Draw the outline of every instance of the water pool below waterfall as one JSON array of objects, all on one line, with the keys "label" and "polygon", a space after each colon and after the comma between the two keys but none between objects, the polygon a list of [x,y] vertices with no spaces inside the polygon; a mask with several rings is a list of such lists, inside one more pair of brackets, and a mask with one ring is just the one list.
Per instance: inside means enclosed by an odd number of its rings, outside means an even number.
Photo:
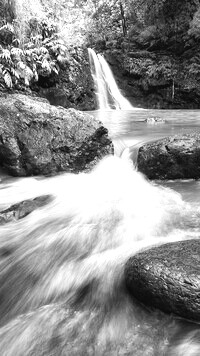
[{"label": "water pool below waterfall", "polygon": [[[1,246],[9,248],[14,257],[6,262],[1,261],[0,285],[5,284],[4,290],[11,294],[7,301],[2,299],[5,310],[0,306],[0,310],[7,325],[0,328],[0,344],[1,356],[37,355],[104,356],[195,356],[200,355],[200,329],[198,324],[191,323],[159,312],[147,309],[129,296],[124,285],[123,272],[124,265],[129,256],[149,246],[166,242],[200,237],[200,181],[149,182],[133,168],[129,158],[134,158],[134,150],[143,142],[178,133],[200,130],[200,111],[166,111],[144,110],[112,111],[90,112],[94,116],[99,118],[109,130],[114,142],[117,154],[122,158],[113,157],[103,160],[91,174],[64,174],[50,178],[30,178],[16,179],[7,177],[2,174],[0,188],[0,203],[3,208],[18,201],[44,194],[52,194],[56,197],[53,202],[17,222],[0,227]],[[67,310],[64,322],[58,323],[55,316],[55,329],[42,317],[45,309],[51,308],[51,304]],[[62,345],[50,352],[48,346],[61,340]],[[15,319],[18,315],[31,311],[27,320]],[[148,118],[163,118],[163,123],[154,120],[144,121]],[[11,281],[4,282],[7,275]]]},{"label": "water pool below waterfall", "polygon": [[[126,158],[130,157],[133,161],[136,160],[137,152],[138,148],[144,143],[157,140],[158,139],[172,135],[190,133],[200,131],[200,110],[144,110],[135,108],[134,110],[120,111],[111,110],[105,111],[94,111],[90,113],[103,122],[108,129],[114,143],[115,149],[115,154],[118,156],[126,156]],[[200,182],[191,180],[184,181],[164,182],[159,183],[163,185],[168,186],[181,193],[185,200],[193,202],[200,202]],[[156,122],[157,119],[161,119],[161,121]]]}]

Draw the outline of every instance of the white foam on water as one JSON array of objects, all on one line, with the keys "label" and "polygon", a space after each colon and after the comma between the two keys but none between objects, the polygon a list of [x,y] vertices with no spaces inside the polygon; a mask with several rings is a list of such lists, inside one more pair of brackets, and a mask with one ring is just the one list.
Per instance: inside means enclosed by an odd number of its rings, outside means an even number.
[{"label": "white foam on water", "polygon": [[[44,194],[54,195],[54,200],[48,205],[37,210],[21,220],[0,227],[0,249],[12,250],[12,257],[0,272],[0,283],[13,273],[16,278],[7,279],[5,290],[16,295],[3,302],[7,312],[3,313],[2,321],[11,319],[20,314],[50,303],[62,302],[75,304],[79,311],[68,318],[67,325],[74,330],[76,337],[68,339],[70,333],[66,333],[66,339],[70,348],[70,355],[80,355],[74,345],[83,348],[84,355],[150,355],[155,356],[157,347],[160,356],[166,347],[164,333],[170,334],[172,318],[153,313],[153,318],[131,301],[124,287],[124,266],[129,257],[150,246],[167,242],[197,237],[200,231],[199,212],[183,201],[180,195],[169,189],[160,187],[147,181],[144,176],[136,171],[128,159],[124,160],[116,157],[107,157],[89,174],[65,174],[51,178],[39,179],[27,178],[1,185],[0,194],[0,204],[13,203]],[[6,356],[14,355],[14,351],[9,353],[9,333],[0,340],[0,346],[7,351]],[[29,285],[26,279],[30,280],[34,277],[37,282]],[[23,345],[14,340],[15,350]],[[84,347],[80,338],[84,336],[87,341]],[[159,335],[161,328],[164,335]],[[28,334],[27,343],[31,340]],[[91,328],[96,331],[94,336]]]}]

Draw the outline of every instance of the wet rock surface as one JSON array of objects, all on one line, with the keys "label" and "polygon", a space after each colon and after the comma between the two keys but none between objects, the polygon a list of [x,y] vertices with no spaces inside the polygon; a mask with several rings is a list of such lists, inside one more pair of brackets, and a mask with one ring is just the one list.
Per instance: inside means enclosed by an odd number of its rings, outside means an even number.
[{"label": "wet rock surface", "polygon": [[193,320],[200,321],[200,240],[187,240],[179,242],[165,244],[140,253],[129,259],[125,267],[125,276],[127,288],[133,296],[143,303],[149,306],[160,309],[167,313],[173,313],[185,318]]},{"label": "wet rock surface", "polygon": [[138,170],[146,175],[150,179],[196,179],[200,178],[200,133],[189,134],[179,135],[173,136],[166,138],[150,143],[145,144],[139,148],[137,162]]},{"label": "wet rock surface", "polygon": [[18,220],[23,218],[28,215],[36,209],[46,205],[47,204],[52,201],[53,197],[49,195],[42,195],[44,196],[37,197],[33,199],[28,199],[21,202],[15,204],[4,210],[0,211],[0,225],[4,225],[4,224],[9,222]]},{"label": "wet rock surface", "polygon": [[68,49],[68,57],[63,59],[59,64],[60,69],[58,74],[53,73],[49,76],[42,77],[40,74],[38,82],[33,84],[31,88],[32,90],[42,97],[47,98],[52,105],[61,106],[68,108],[74,108],[80,110],[92,110],[96,108],[96,103],[93,79],[91,74],[88,53],[87,48],[75,46]]},{"label": "wet rock surface", "polygon": [[[143,52],[136,46],[134,54],[137,54],[137,58],[131,58],[129,50],[123,51],[123,49],[113,50],[105,50],[104,55],[112,70],[117,83],[124,96],[129,100],[134,107],[161,109],[200,109],[200,84],[198,75],[193,73],[191,69],[192,63],[197,61],[197,57],[192,50],[189,52],[179,55],[168,52],[164,53],[161,49],[154,52],[148,50],[145,58]],[[172,72],[177,72],[177,75],[174,79],[169,73],[169,67]]]},{"label": "wet rock surface", "polygon": [[61,171],[79,173],[77,172],[90,170],[96,163],[100,159],[106,155],[113,153],[113,145],[108,135],[108,131],[102,124],[93,117],[85,113],[71,109],[65,109],[61,107],[56,107],[49,104],[46,99],[31,97],[20,94],[15,94],[11,95],[1,95],[0,100],[0,166],[6,169],[12,176],[44,175],[55,174]]}]

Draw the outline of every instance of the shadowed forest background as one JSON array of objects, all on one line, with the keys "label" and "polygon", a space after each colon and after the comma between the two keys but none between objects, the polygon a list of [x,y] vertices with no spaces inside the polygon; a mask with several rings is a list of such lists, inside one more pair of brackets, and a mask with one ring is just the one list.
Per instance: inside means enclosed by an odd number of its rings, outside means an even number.
[{"label": "shadowed forest background", "polygon": [[49,99],[51,103],[86,110],[96,109],[93,82],[91,78],[86,48],[90,47],[103,54],[110,65],[121,89],[134,106],[153,108],[199,108],[200,96],[200,57],[199,53],[200,37],[200,5],[198,0],[136,0],[104,0],[100,1],[92,0],[73,0],[69,1],[39,0],[32,1],[28,0],[0,0],[0,87],[2,91],[15,90],[36,93]]}]

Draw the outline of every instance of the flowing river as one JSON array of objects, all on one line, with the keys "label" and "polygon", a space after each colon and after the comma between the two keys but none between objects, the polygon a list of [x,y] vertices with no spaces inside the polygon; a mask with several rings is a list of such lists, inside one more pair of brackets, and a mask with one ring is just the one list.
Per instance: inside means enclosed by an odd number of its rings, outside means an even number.
[{"label": "flowing river", "polygon": [[[200,232],[200,181],[148,182],[134,167],[133,162],[136,158],[138,146],[142,143],[172,134],[190,132],[200,130],[200,111],[170,111],[136,110],[125,111],[98,111],[90,113],[100,119],[108,129],[115,145],[116,156],[104,158],[91,173],[75,175],[65,174],[50,178],[11,178],[2,173],[0,187],[0,203],[2,209],[19,201],[44,194],[52,194],[54,198],[52,202],[15,223],[10,223],[0,227],[0,311],[1,315],[0,328],[0,356],[47,356],[51,355],[74,356],[195,356],[200,355],[200,329],[198,325],[155,310],[149,310],[131,298],[126,289],[124,281],[124,266],[129,257],[150,246],[170,241],[199,238]],[[165,120],[157,123],[155,117]]]}]

